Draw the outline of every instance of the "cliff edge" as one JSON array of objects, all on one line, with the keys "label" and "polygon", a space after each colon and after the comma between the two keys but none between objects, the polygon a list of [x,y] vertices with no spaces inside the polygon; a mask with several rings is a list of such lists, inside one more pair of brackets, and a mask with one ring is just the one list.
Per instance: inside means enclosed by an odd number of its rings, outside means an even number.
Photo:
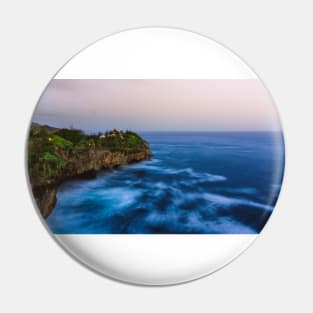
[{"label": "cliff edge", "polygon": [[36,124],[32,124],[29,135],[28,146],[28,164],[29,178],[35,200],[42,216],[46,218],[52,211],[57,201],[57,190],[60,184],[67,180],[78,177],[95,177],[98,170],[105,169],[110,169],[122,165],[149,159],[152,155],[149,144],[136,133],[129,131],[124,132],[115,130],[109,131],[104,134],[88,135],[79,130],[73,129],[60,129]]}]

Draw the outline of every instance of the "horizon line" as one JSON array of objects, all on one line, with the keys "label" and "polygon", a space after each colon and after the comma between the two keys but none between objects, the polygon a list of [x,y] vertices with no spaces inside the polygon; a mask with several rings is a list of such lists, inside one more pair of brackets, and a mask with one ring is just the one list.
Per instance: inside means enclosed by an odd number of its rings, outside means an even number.
[{"label": "horizon line", "polygon": [[[141,133],[166,132],[181,132],[179,133],[187,132],[191,133],[191,132],[195,133],[200,132],[220,132],[218,133],[225,132],[238,132],[236,133],[245,132],[283,132],[283,130],[282,129],[274,130],[261,130],[263,129],[255,130],[244,129],[240,130],[231,130],[233,129],[225,130],[217,130],[219,129],[213,130],[215,129],[207,130],[137,130],[129,129],[125,128],[127,129],[119,129],[119,131],[133,131]],[[86,130],[75,127],[67,126],[69,127],[61,127],[45,124],[43,124],[33,121],[32,120],[31,124],[37,124],[41,126],[45,126],[49,127],[62,129],[63,128],[68,129],[72,129],[81,130],[81,131],[95,134],[96,133],[103,132],[103,130]],[[107,132],[107,130],[118,129],[113,127],[114,128],[106,129]]]}]

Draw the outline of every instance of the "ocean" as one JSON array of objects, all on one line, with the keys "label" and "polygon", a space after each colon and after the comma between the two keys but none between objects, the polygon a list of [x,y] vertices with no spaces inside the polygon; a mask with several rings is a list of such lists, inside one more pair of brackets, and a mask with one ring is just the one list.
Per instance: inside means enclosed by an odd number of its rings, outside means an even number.
[{"label": "ocean", "polygon": [[149,142],[153,157],[149,160],[109,170],[100,171],[95,179],[89,180],[77,179],[63,183],[59,188],[56,207],[46,221],[52,232],[56,234],[256,234],[260,232],[273,211],[281,187],[284,168],[284,145],[282,132],[144,132],[139,134]]}]

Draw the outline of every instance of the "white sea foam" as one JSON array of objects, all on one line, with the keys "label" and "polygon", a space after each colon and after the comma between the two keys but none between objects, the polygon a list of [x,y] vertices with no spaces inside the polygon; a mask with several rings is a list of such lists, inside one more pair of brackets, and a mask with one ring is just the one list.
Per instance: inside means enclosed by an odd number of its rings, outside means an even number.
[{"label": "white sea foam", "polygon": [[253,207],[260,208],[268,211],[272,211],[272,206],[260,203],[250,200],[242,198],[236,198],[228,197],[210,193],[201,194],[201,196],[207,200],[214,202],[218,204],[222,204],[224,206],[243,205],[247,205]]},{"label": "white sea foam", "polygon": [[213,221],[209,223],[205,223],[201,226],[204,227],[205,232],[208,226],[210,228],[212,232],[223,233],[228,233],[230,228],[231,229],[233,230],[231,231],[237,234],[254,234],[255,230],[252,228],[248,226],[234,220],[235,219],[227,218],[220,218],[219,220]]},{"label": "white sea foam", "polygon": [[115,208],[119,208],[122,209],[137,202],[138,197],[141,195],[142,191],[138,189],[135,190],[133,189],[121,187],[114,187],[116,188],[103,189],[96,192],[96,193],[99,198],[103,198],[103,200],[112,202],[115,206]]},{"label": "white sea foam", "polygon": [[[208,173],[201,173],[197,172],[190,168],[178,169],[167,168],[162,170],[167,174],[172,175],[185,174],[191,178],[195,178],[198,179],[198,182],[210,182],[225,181],[227,178],[225,176],[212,174]],[[192,182],[196,182],[195,180]]]}]

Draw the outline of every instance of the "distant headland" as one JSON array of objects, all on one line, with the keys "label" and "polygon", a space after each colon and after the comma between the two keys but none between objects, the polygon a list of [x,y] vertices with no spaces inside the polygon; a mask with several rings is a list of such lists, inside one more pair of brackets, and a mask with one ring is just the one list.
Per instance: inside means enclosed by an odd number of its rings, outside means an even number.
[{"label": "distant headland", "polygon": [[80,177],[84,177],[91,178],[96,176],[97,171],[104,169],[110,169],[122,165],[137,162],[151,158],[152,153],[147,142],[136,133],[131,131],[119,131],[115,129],[102,133],[87,135],[83,131],[75,129],[57,128],[46,125],[41,125],[33,123],[30,129],[28,143],[28,164],[29,178],[35,200],[42,215],[45,219],[52,212],[57,200],[57,191],[60,184],[67,180]]}]

